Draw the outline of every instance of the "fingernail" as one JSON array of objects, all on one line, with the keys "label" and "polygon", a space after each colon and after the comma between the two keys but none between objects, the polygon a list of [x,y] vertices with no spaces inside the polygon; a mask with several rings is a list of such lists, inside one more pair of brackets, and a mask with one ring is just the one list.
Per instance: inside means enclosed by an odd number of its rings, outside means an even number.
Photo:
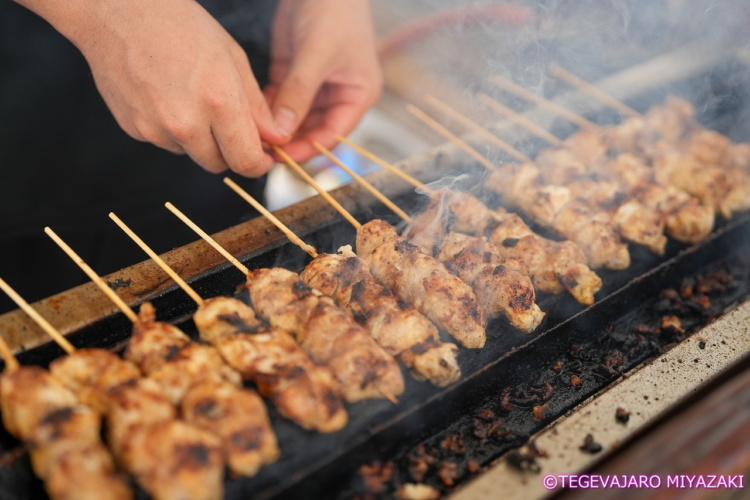
[{"label": "fingernail", "polygon": [[278,129],[284,136],[290,136],[294,129],[296,122],[296,113],[290,109],[285,107],[280,107],[275,110],[274,119]]}]

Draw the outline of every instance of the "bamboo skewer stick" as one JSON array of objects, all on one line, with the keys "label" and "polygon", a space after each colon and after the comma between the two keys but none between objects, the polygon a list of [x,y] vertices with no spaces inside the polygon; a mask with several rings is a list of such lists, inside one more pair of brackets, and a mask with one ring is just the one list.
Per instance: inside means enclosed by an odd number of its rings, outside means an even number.
[{"label": "bamboo skewer stick", "polygon": [[581,128],[596,129],[597,125],[584,117],[569,110],[553,101],[540,96],[498,75],[494,75],[489,79],[491,83],[506,91],[549,111],[556,114]]},{"label": "bamboo skewer stick", "polygon": [[[203,230],[183,213],[169,202],[164,205],[202,238],[202,239],[208,243],[239,270],[246,275],[250,274],[250,269],[245,266],[214,239]],[[238,189],[242,189],[237,186]]]},{"label": "bamboo skewer stick", "polygon": [[479,152],[439,123],[433,118],[417,107],[413,105],[409,104],[407,110],[445,138],[449,140],[462,150],[488,169],[492,169],[496,167],[485,157]]},{"label": "bamboo skewer stick", "polygon": [[76,348],[55,328],[43,317],[9,285],[4,280],[0,278],[0,288],[27,314],[68,354],[75,352]]},{"label": "bamboo skewer stick", "polygon": [[[161,269],[173,278],[180,288],[194,300],[199,307],[203,305],[204,301],[195,290],[186,282],[161,258],[155,258],[154,260]],[[110,216],[131,239],[152,258],[157,254],[149,247],[134,233],[114,214],[110,212]]]},{"label": "bamboo skewer stick", "polygon": [[434,193],[435,191],[419,180],[403,171],[394,165],[385,161],[368,151],[347,140],[347,144],[351,146],[364,155],[365,151],[369,155],[368,158],[374,161],[376,158],[379,164],[392,173],[398,176],[416,188],[424,190],[428,194]]},{"label": "bamboo skewer stick", "polygon": [[111,211],[108,216],[145,252],[158,264],[160,268],[170,276],[199,306],[203,305],[204,301],[196,291],[191,287],[139,237],[123,222]]},{"label": "bamboo skewer stick", "polygon": [[280,148],[274,145],[273,147],[274,152],[280,156],[290,168],[291,168],[307,182],[311,186],[335,209],[351,224],[358,230],[363,226],[338,202],[327,192],[298,164],[292,159]]},{"label": "bamboo skewer stick", "polygon": [[103,278],[102,278],[76,253],[49,227],[45,227],[44,231],[87,275],[112,302],[134,323],[138,323],[138,316],[109,286]]},{"label": "bamboo skewer stick", "polygon": [[231,179],[226,176],[222,181],[236,193],[277,226],[287,237],[291,241],[296,244],[312,257],[314,258],[318,256],[316,249],[305,243],[292,231],[283,224],[281,226],[275,223],[276,217],[260,203]]},{"label": "bamboo skewer stick", "polygon": [[543,139],[547,142],[555,146],[561,146],[564,142],[543,128],[530,121],[525,117],[509,108],[495,99],[480,91],[477,95],[477,99],[485,104],[489,107],[514,123]]},{"label": "bamboo skewer stick", "polygon": [[336,139],[344,143],[356,151],[363,156],[385,168],[401,178],[403,180],[417,188],[429,189],[420,181],[402,171],[391,164],[343,136],[337,134]]},{"label": "bamboo skewer stick", "polygon": [[[432,105],[448,115],[453,119],[460,122],[463,126],[479,134],[494,145],[508,154],[518,161],[529,161],[528,157],[509,144],[488,131],[487,129],[450,107],[433,98]],[[407,109],[424,122],[428,124],[445,137],[449,135],[458,139],[458,137],[431,117],[415,106],[411,105],[407,105]],[[478,157],[462,148],[481,163],[480,157],[487,161],[482,155]]]},{"label": "bamboo skewer stick", "polygon": [[407,108],[411,111],[426,124],[473,158],[489,170],[495,170],[495,165],[470,145],[438,123],[433,119],[414,106],[408,104]]},{"label": "bamboo skewer stick", "polygon": [[0,355],[5,363],[5,372],[10,373],[17,371],[20,368],[20,364],[18,360],[12,352],[4,338],[0,334]]},{"label": "bamboo skewer stick", "polygon": [[553,76],[611,108],[629,117],[637,117],[642,115],[640,113],[593,85],[580,78],[556,64],[550,66],[549,71]]},{"label": "bamboo skewer stick", "polygon": [[313,146],[321,153],[327,157],[354,179],[372,195],[391,210],[402,219],[406,221],[412,221],[411,217],[362,176],[355,172],[345,164],[329,150],[317,142],[313,142]]}]

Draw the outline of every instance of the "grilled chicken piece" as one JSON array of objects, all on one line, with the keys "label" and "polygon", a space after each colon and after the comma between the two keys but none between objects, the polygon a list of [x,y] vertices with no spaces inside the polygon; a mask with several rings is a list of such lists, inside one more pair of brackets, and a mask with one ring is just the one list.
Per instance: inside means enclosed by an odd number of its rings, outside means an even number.
[{"label": "grilled chicken piece", "polygon": [[[644,164],[638,157],[629,153],[622,153],[613,158],[608,157],[610,146],[605,135],[593,129],[579,131],[567,140],[565,146],[568,151],[586,167],[588,173],[600,179],[608,179],[614,182],[629,195],[661,216],[667,233],[676,240],[687,243],[696,243],[706,238],[713,228],[714,220],[714,208],[702,205],[698,199],[670,184],[663,184],[656,181],[652,169]],[[578,183],[578,189],[585,189],[597,193],[591,196],[601,196],[601,181],[598,188],[590,183]],[[632,217],[638,224],[643,225],[649,215],[633,209]],[[633,227],[626,222],[619,222],[620,227],[626,230]],[[658,238],[656,224],[652,223],[654,237]],[[633,239],[625,235],[625,239]]]},{"label": "grilled chicken piece", "polygon": [[227,462],[231,470],[246,476],[254,476],[262,466],[276,461],[279,456],[279,451],[276,438],[270,423],[266,408],[261,398],[253,391],[245,390],[239,391],[230,383],[213,379],[205,379],[190,388],[181,401],[181,412],[185,420],[209,432],[215,433],[220,439]]},{"label": "grilled chicken piece", "polygon": [[195,384],[203,380],[209,379],[215,381],[226,381],[236,388],[240,388],[242,384],[242,378],[240,374],[225,363],[220,353],[214,347],[192,343],[180,349],[161,365],[150,372],[146,372],[148,378],[158,383],[162,391],[173,404],[178,405],[187,391]]},{"label": "grilled chicken piece", "polygon": [[357,235],[357,254],[368,264],[375,279],[387,287],[404,301],[413,306],[452,336],[466,348],[481,348],[485,345],[487,319],[484,311],[479,305],[478,300],[471,288],[447,270],[444,265],[432,257],[423,253],[415,246],[400,239],[394,227],[382,220],[373,220],[362,226]]},{"label": "grilled chicken piece", "polygon": [[54,464],[61,454],[68,450],[98,442],[102,444],[100,439],[101,419],[94,411],[79,404],[72,406],[65,406],[46,414],[39,421],[30,435],[25,441],[29,448],[33,470],[38,477],[46,478]]},{"label": "grilled chicken piece", "polygon": [[306,353],[317,363],[328,365],[341,384],[342,393],[347,401],[352,402],[364,399],[385,397],[383,393],[396,397],[404,392],[404,379],[394,358],[385,352],[359,324],[343,310],[336,306],[332,299],[323,296],[300,281],[297,274],[282,268],[253,270],[248,276],[248,287],[253,305],[258,313],[276,327],[292,332]]},{"label": "grilled chicken piece", "polygon": [[162,393],[157,383],[148,379],[139,379],[133,382],[121,384],[110,389],[110,409],[107,415],[108,440],[121,466],[130,472],[141,486],[155,499],[183,499],[206,500],[222,498],[224,461],[219,439],[214,435],[186,422],[176,420],[176,409]]},{"label": "grilled chicken piece", "polygon": [[[100,442],[81,446],[77,446],[66,449],[56,456],[56,460],[51,465],[45,478],[45,489],[51,498],[55,500],[125,500],[134,498],[134,493],[126,479],[116,472],[113,460],[108,450]],[[32,458],[35,452],[31,452]]]},{"label": "grilled chicken piece", "polygon": [[141,377],[141,372],[133,363],[123,360],[109,350],[90,348],[88,349],[79,349],[68,355],[57,359],[50,364],[50,373],[74,393],[81,403],[90,407],[102,415],[107,412],[109,400],[107,392],[110,388],[120,384],[133,381]]},{"label": "grilled chicken piece", "polygon": [[349,419],[341,400],[339,385],[329,368],[314,364],[288,332],[269,326],[258,319],[251,308],[237,299],[224,297],[208,299],[196,312],[193,318],[202,338],[215,346],[229,365],[254,382],[263,396],[271,400],[283,416],[294,421],[304,428],[325,433],[337,431],[344,427]]},{"label": "grilled chicken piece", "polygon": [[402,306],[395,296],[375,281],[364,261],[358,258],[348,245],[339,249],[339,254],[321,254],[308,265],[300,275],[300,279],[309,286],[333,298],[340,307],[348,308],[362,325],[366,325],[374,339],[391,355],[401,359],[419,380],[427,380],[438,386],[445,386],[457,380],[461,373],[455,357],[456,345],[441,342],[437,328],[424,316],[411,307]]},{"label": "grilled chicken piece", "polygon": [[672,184],[677,187],[700,199],[703,204],[713,207],[725,218],[730,218],[733,213],[750,209],[750,175],[736,167],[712,165],[703,163],[693,156],[683,153],[674,144],[661,141],[654,146],[658,151],[654,156],[652,161],[656,179],[661,182]]},{"label": "grilled chicken piece", "polygon": [[[630,265],[630,257],[627,245],[622,242],[614,230],[610,216],[605,212],[580,199],[574,199],[571,190],[566,187],[545,184],[540,170],[536,166],[526,163],[517,168],[509,165],[505,165],[491,172],[485,183],[486,187],[503,195],[506,200],[520,209],[539,224],[549,227],[579,245],[585,252],[588,264],[591,268],[624,269]],[[564,193],[564,196],[553,196],[553,193]],[[516,186],[509,190],[510,185]],[[518,180],[522,175],[523,181]]]},{"label": "grilled chicken piece", "polygon": [[42,419],[53,412],[65,408],[69,408],[78,404],[75,396],[45,370],[35,366],[26,366],[14,371],[4,372],[0,378],[0,406],[5,429],[22,441],[29,440]]},{"label": "grilled chicken piece", "polygon": [[136,364],[145,373],[150,373],[163,364],[175,353],[192,342],[190,338],[176,327],[170,324],[156,321],[156,311],[151,303],[147,302],[141,305],[139,311],[139,321],[134,325],[132,334],[124,357]]},{"label": "grilled chicken piece", "polygon": [[701,204],[698,199],[670,184],[663,184],[656,181],[653,170],[647,166],[638,158],[632,154],[624,153],[617,156],[610,164],[611,171],[632,194],[645,204],[658,210],[665,215],[666,229],[669,235],[681,242],[693,244],[701,241],[707,237],[714,227],[715,213],[713,207]]},{"label": "grilled chicken piece", "polygon": [[[242,377],[238,372],[226,364],[220,353],[214,347],[193,343],[189,337],[174,326],[154,321],[154,313],[141,305],[141,313],[126,354],[132,361],[141,363],[140,368],[149,379],[157,383],[172,404],[179,405],[186,398],[196,391],[201,395],[205,390],[206,384],[213,384],[217,389],[221,388],[222,397],[215,397],[211,403],[213,414],[235,415],[234,410],[226,405],[238,405],[247,406],[247,401],[257,399],[257,395],[251,390],[242,388]],[[220,438],[227,463],[233,472],[243,475],[254,475],[260,465],[275,460],[278,455],[275,438],[264,406],[262,411],[244,421],[246,435],[252,435],[261,426],[270,437],[264,437],[264,445],[257,448],[249,448],[242,443],[238,423],[244,422],[235,417],[230,419],[216,419],[210,427],[205,427],[206,418],[197,411],[182,412],[187,422],[204,428]],[[201,396],[193,394],[191,401]],[[201,420],[193,421],[194,417]]]},{"label": "grilled chicken piece", "polygon": [[[611,217],[611,226],[625,239],[644,246],[657,255],[664,255],[667,239],[664,235],[665,223],[662,213],[630,197],[617,183],[601,179],[593,181],[591,175],[595,174],[593,165],[589,165],[578,159],[571,151],[564,149],[552,149],[541,152],[536,159],[545,180],[551,184],[564,186],[570,189],[572,198],[585,201],[589,205],[605,212]],[[604,217],[600,219],[606,221]]]},{"label": "grilled chicken piece", "polygon": [[501,257],[498,249],[485,239],[449,231],[453,215],[449,206],[435,201],[425,210],[413,218],[403,233],[403,237],[411,243],[415,244],[425,253],[433,255],[445,265],[447,269],[471,286],[479,301],[480,305],[489,317],[505,316],[513,327],[527,333],[533,331],[540,323],[544,314],[535,303],[536,297],[528,266],[516,259]]},{"label": "grilled chicken piece", "polygon": [[571,241],[558,242],[544,238],[534,233],[520,217],[503,209],[491,210],[475,197],[469,194],[453,191],[439,191],[434,194],[432,203],[448,207],[450,214],[446,218],[457,232],[485,236],[494,246],[500,256],[509,259],[516,259],[528,267],[536,291],[551,293],[561,293],[566,290],[580,303],[586,305],[593,304],[595,294],[601,289],[602,283],[601,279],[585,265],[586,259],[582,250]]},{"label": "grilled chicken piece", "polygon": [[130,447],[130,436],[136,429],[147,427],[156,423],[172,421],[177,417],[175,408],[164,395],[157,383],[150,380],[141,378],[128,383],[117,385],[108,390],[109,410],[106,416],[107,428],[107,440],[117,459],[126,469],[131,470],[127,461],[124,457],[128,454],[124,450]]},{"label": "grilled chicken piece", "polygon": [[216,500],[223,498],[223,485],[224,463],[219,439],[213,434],[182,421],[169,420],[150,425],[136,427],[129,436],[125,457],[127,468],[155,500],[177,499]]},{"label": "grilled chicken piece", "polygon": [[[41,367],[22,367],[17,370],[4,373],[0,379],[0,402],[5,429],[28,444],[34,472],[45,482],[45,488],[52,499],[57,500],[100,498],[117,500],[133,498],[133,493],[126,481],[115,472],[112,458],[100,438],[100,420],[94,411],[78,404],[74,394]],[[77,477],[83,482],[72,482]]]},{"label": "grilled chicken piece", "polygon": [[194,320],[202,339],[212,343],[219,351],[227,363],[246,377],[254,381],[262,395],[272,400],[281,414],[307,429],[323,432],[333,432],[345,426],[349,418],[339,396],[340,388],[330,369],[313,363],[288,332],[268,326],[258,319],[250,307],[234,298],[218,297],[206,301],[195,313]]},{"label": "grilled chicken piece", "polygon": [[512,326],[527,334],[534,331],[540,324],[545,314],[535,302],[536,296],[528,267],[517,259],[500,257],[496,247],[485,239],[457,233],[450,233],[444,241],[437,259],[445,263],[447,268],[458,276],[465,282],[470,283],[482,306],[493,318],[501,314],[507,318]]}]

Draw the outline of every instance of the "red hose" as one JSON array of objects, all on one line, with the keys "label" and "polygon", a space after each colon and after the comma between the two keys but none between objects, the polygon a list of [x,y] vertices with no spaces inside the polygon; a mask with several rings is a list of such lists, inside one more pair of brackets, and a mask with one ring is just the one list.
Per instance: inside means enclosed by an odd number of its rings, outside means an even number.
[{"label": "red hose", "polygon": [[501,3],[482,3],[465,5],[444,10],[419,18],[385,37],[380,43],[378,52],[381,59],[385,59],[405,46],[434,32],[446,27],[465,26],[484,24],[488,22],[501,22],[515,26],[527,24],[534,19],[534,14],[532,9],[520,5]]}]

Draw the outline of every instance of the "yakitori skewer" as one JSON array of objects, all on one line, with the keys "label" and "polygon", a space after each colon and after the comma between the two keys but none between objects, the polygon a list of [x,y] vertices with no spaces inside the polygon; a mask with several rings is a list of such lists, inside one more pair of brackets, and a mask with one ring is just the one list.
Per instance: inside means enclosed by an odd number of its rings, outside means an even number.
[{"label": "yakitori skewer", "polygon": [[541,127],[522,115],[514,111],[497,100],[482,92],[478,92],[476,96],[478,100],[513,123],[523,128],[552,145],[558,146],[562,145],[562,140],[555,136],[545,129]]},{"label": "yakitori skewer", "polygon": [[571,86],[606,105],[607,106],[629,117],[637,117],[642,115],[635,110],[593,85],[580,78],[556,64],[552,64],[549,69],[550,74]]},{"label": "yakitori skewer", "polygon": [[[87,500],[102,499],[123,500],[132,499],[134,494],[126,479],[117,472],[113,458],[100,437],[100,417],[95,411],[80,403],[74,395],[48,372],[38,367],[21,367],[0,335],[0,354],[5,362],[5,370],[0,379],[0,403],[5,428],[27,444],[34,472],[44,483],[47,492],[53,500],[83,499]],[[22,309],[27,313],[68,352],[75,352],[75,348],[50,324],[1,278],[0,287]]]},{"label": "yakitori skewer", "polygon": [[[348,420],[348,414],[342,403],[339,384],[328,367],[315,364],[287,331],[268,325],[257,317],[253,309],[238,299],[227,297],[217,297],[205,300],[204,305],[199,307],[193,318],[202,339],[216,347],[227,363],[256,384],[260,393],[274,403],[281,415],[295,422],[304,428],[324,433],[335,432],[344,427]],[[170,202],[164,205],[184,223],[217,250],[245,275],[250,271]]]},{"label": "yakitori skewer", "polygon": [[[709,205],[702,205],[698,199],[672,184],[657,181],[653,172],[643,160],[630,153],[619,153],[613,159],[610,154],[610,145],[607,136],[616,128],[625,130],[624,136],[632,135],[626,131],[632,128],[628,123],[643,121],[641,117],[631,118],[619,127],[611,128],[602,128],[554,102],[537,95],[511,82],[497,76],[489,79],[503,89],[540,106],[581,127],[580,131],[570,136],[564,143],[563,147],[573,155],[581,164],[580,172],[590,172],[602,177],[615,181],[632,196],[645,205],[657,210],[664,216],[667,233],[676,240],[687,243],[696,243],[706,238],[713,228],[714,222],[714,208]],[[625,144],[631,141],[622,139],[616,142]],[[646,116],[651,117],[651,112]]]},{"label": "yakitori skewer", "polygon": [[[580,161],[569,151],[562,147],[563,142],[557,139],[554,144],[558,147],[541,151],[535,159],[535,163],[540,169],[544,180],[550,184],[567,187],[575,198],[584,200],[610,216],[615,230],[625,239],[644,246],[657,255],[663,255],[666,247],[667,239],[664,235],[665,217],[663,213],[655,208],[644,204],[627,194],[616,182],[603,178],[592,179],[593,170]],[[548,140],[549,133],[537,126],[529,123],[524,117],[509,108],[505,108],[502,115],[522,125],[533,134],[540,134],[541,138]],[[491,187],[497,179],[488,179],[487,184]],[[512,200],[520,198],[510,193],[508,197]]]},{"label": "yakitori skewer", "polygon": [[445,212],[449,212],[455,224],[454,230],[468,234],[485,236],[504,257],[517,259],[528,265],[535,288],[539,291],[549,293],[561,293],[566,290],[582,304],[591,305],[594,301],[594,294],[598,292],[602,285],[601,279],[585,265],[585,257],[582,250],[570,241],[559,242],[547,239],[535,233],[515,214],[502,210],[491,210],[471,194],[445,190],[433,190],[418,180],[343,136],[338,135],[338,139],[372,161],[382,166],[416,188],[425,192],[433,199],[431,206],[414,219],[426,219],[428,223],[445,223]]},{"label": "yakitori skewer", "polygon": [[[307,252],[314,258],[300,275],[300,279],[306,284],[333,298],[339,306],[347,308],[354,313],[354,317],[368,329],[375,340],[390,354],[403,362],[419,380],[425,379],[438,386],[445,386],[457,380],[461,373],[455,357],[456,345],[441,342],[437,328],[424,316],[411,307],[404,307],[397,298],[378,284],[369,272],[367,265],[352,252],[350,245],[340,248],[338,254],[322,254],[318,252]],[[285,232],[290,230],[276,217],[233,182],[227,181],[232,189],[239,193],[280,229]],[[308,247],[299,237],[296,244],[304,250]]]},{"label": "yakitori skewer", "polygon": [[[465,347],[476,348],[482,347],[486,340],[487,318],[471,288],[449,272],[443,264],[400,239],[395,228],[383,220],[375,220],[362,225],[338,203],[334,201],[333,206],[357,228],[357,255],[369,265],[372,274],[378,281],[449,333]],[[276,153],[294,170],[325,198],[334,199],[280,148],[275,148]]]},{"label": "yakitori skewer", "polygon": [[544,183],[538,168],[530,162],[525,162],[518,166],[510,164],[496,166],[475,149],[460,138],[448,131],[425,113],[412,107],[408,108],[427,125],[431,127],[462,150],[470,153],[473,158],[482,158],[481,164],[500,182],[487,186],[497,190],[508,201],[516,205],[540,224],[547,226],[580,245],[587,257],[589,266],[593,268],[624,269],[630,265],[630,255],[626,244],[622,242],[612,226],[610,217],[583,200],[575,199],[568,188]]},{"label": "yakitori skewer", "polygon": [[[194,425],[177,419],[177,410],[157,381],[147,378],[137,378],[121,383],[112,380],[105,367],[117,362],[117,357],[94,356],[94,350],[86,350],[88,357],[82,361],[93,361],[103,372],[102,377],[94,377],[87,373],[81,373],[81,364],[72,355],[58,360],[50,367],[53,373],[65,375],[68,383],[83,391],[93,384],[103,390],[102,405],[106,408],[108,441],[118,461],[150,495],[158,499],[182,498],[200,500],[220,499],[223,495],[224,460],[219,439],[212,434]],[[179,342],[179,331],[173,332],[168,325],[158,324],[146,315],[154,315],[149,303],[141,306],[143,317],[139,317],[107,284],[75,251],[49,228],[44,230],[55,242],[120,309],[141,330],[152,329],[164,334],[155,338],[167,344],[166,352],[177,350],[185,344]]]},{"label": "yakitori skewer", "polygon": [[[215,348],[193,343],[184,333],[180,338],[186,341],[185,347],[173,354],[168,362],[147,372],[151,378],[162,376],[167,384],[171,385],[175,383],[174,375],[195,385],[183,386],[176,390],[182,394],[175,395],[174,400],[181,403],[183,412],[188,421],[216,434],[221,440],[228,464],[233,472],[249,476],[255,475],[261,467],[277,460],[279,453],[276,437],[271,425],[264,403],[255,391],[244,389],[239,385],[239,373],[224,364],[222,358]],[[114,213],[109,213],[110,217],[131,239],[201,307],[205,307],[205,302],[195,290],[185,282],[182,278]],[[210,413],[203,409],[208,400],[212,405]],[[202,363],[201,359],[213,359],[208,363]],[[219,373],[204,371],[216,368]],[[205,399],[211,395],[215,395],[212,400]],[[150,356],[152,352],[145,352],[146,356]]]},{"label": "yakitori skewer", "polygon": [[574,124],[585,129],[597,129],[598,125],[579,115],[571,111],[555,102],[544,98],[505,78],[495,75],[489,78],[489,81],[503,90],[537,105],[562,117]]},{"label": "yakitori skewer", "polygon": [[[251,270],[232,257],[231,262],[248,277],[247,285],[255,311],[274,327],[291,332],[302,348],[314,362],[329,366],[340,383],[343,396],[349,403],[367,399],[385,397],[395,403],[404,390],[403,377],[396,361],[379,346],[362,326],[355,322],[347,312],[339,308],[332,300],[304,284],[296,273],[280,268]],[[226,257],[230,258],[229,253],[203,232],[198,233]],[[251,202],[239,191],[239,195]]]},{"label": "yakitori skewer", "polygon": [[[403,233],[410,233],[412,229],[422,232],[427,245],[421,246],[422,251],[436,257],[464,282],[471,286],[486,313],[491,317],[505,316],[514,327],[528,333],[537,328],[545,315],[535,302],[536,298],[528,267],[517,260],[502,258],[498,250],[489,241],[465,235],[457,235],[451,232],[447,233],[435,228],[438,224],[432,223],[419,228],[411,227]],[[378,193],[381,200],[386,197],[365,179],[350,168],[328,150],[318,143],[314,143],[314,147],[329,158],[369,191]],[[389,199],[387,206],[398,213],[403,211]],[[412,217],[407,217],[406,222],[413,223]]]}]

